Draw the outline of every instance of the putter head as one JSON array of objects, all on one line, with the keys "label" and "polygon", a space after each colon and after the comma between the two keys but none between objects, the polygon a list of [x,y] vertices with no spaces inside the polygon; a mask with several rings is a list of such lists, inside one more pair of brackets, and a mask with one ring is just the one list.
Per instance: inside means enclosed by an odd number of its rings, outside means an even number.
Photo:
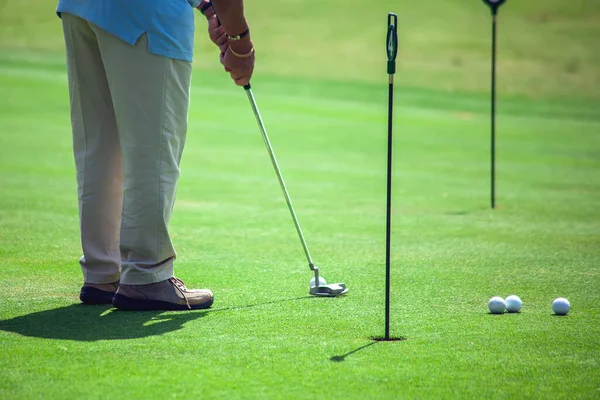
[{"label": "putter head", "polygon": [[317,296],[326,297],[335,297],[346,294],[348,291],[348,289],[344,283],[335,283],[331,284],[322,284],[318,286],[313,286],[311,285],[310,289],[309,294]]},{"label": "putter head", "polygon": [[309,265],[311,269],[315,272],[315,277],[311,279],[310,283],[310,287],[309,294],[311,295],[323,297],[335,297],[346,294],[349,291],[344,283],[339,283],[327,284],[326,280],[321,276],[319,274],[319,269],[314,264],[310,263]]}]

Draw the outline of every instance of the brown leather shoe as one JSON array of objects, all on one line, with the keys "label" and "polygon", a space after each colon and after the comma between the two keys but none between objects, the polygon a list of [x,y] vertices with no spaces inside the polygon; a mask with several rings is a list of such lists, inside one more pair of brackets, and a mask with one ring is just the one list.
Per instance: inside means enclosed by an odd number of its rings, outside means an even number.
[{"label": "brown leather shoe", "polygon": [[214,297],[212,292],[207,289],[201,289],[193,290],[187,289],[185,285],[180,279],[174,277],[167,280],[156,283],[143,285],[129,285],[121,284],[116,293],[113,300],[113,305],[120,310],[133,311],[160,310],[183,310],[202,309],[210,307],[213,303]]},{"label": "brown leather shoe", "polygon": [[119,281],[105,284],[96,284],[85,282],[81,289],[80,294],[80,300],[85,304],[93,305],[106,304],[111,304],[114,296],[119,286]]}]

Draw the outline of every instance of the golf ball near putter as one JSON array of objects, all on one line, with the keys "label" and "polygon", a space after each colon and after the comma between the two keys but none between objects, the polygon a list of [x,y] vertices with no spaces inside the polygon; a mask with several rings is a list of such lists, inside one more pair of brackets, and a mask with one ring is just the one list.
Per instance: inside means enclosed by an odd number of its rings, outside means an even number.
[{"label": "golf ball near putter", "polygon": [[564,298],[556,298],[552,303],[552,309],[556,315],[565,315],[569,312],[570,308],[570,304],[568,300]]},{"label": "golf ball near putter", "polygon": [[509,295],[505,300],[506,311],[510,313],[516,313],[520,311],[522,307],[522,302],[520,298],[518,296],[514,295]]},{"label": "golf ball near putter", "polygon": [[488,307],[489,311],[493,314],[501,314],[505,312],[506,306],[504,299],[500,297],[496,296],[490,299],[488,303]]}]

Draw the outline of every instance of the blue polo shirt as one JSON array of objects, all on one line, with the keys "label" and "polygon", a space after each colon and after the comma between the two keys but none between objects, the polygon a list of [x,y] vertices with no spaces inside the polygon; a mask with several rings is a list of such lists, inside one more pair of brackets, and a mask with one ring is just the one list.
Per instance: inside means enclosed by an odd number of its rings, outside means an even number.
[{"label": "blue polo shirt", "polygon": [[63,12],[78,16],[96,25],[122,40],[132,45],[145,33],[148,41],[148,51],[153,54],[170,58],[191,61],[193,57],[194,31],[194,8],[198,6],[201,0],[59,0],[57,8],[58,15]]}]

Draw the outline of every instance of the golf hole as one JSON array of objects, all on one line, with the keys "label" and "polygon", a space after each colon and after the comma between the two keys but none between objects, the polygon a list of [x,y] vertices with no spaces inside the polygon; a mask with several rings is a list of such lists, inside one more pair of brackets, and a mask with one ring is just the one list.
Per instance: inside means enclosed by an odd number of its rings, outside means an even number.
[{"label": "golf hole", "polygon": [[371,337],[371,340],[378,342],[391,342],[408,340],[408,338],[404,337],[391,337],[387,338],[383,337]]}]

